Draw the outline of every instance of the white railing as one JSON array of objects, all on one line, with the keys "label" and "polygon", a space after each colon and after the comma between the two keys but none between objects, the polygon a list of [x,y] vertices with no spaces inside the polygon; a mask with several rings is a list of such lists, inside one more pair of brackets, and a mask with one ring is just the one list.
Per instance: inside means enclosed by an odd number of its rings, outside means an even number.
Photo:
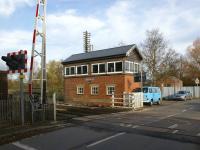
[{"label": "white railing", "polygon": [[123,94],[119,95],[118,95],[114,93],[112,93],[112,98],[111,96],[112,101],[112,105],[113,109],[115,107],[124,107],[129,108],[138,109],[143,107],[143,94],[142,92],[134,93],[128,93],[124,92]]}]

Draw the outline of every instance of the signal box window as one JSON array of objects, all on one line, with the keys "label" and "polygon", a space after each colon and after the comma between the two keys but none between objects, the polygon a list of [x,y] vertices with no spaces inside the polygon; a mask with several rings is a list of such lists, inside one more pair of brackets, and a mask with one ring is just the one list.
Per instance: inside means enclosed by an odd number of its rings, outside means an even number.
[{"label": "signal box window", "polygon": [[105,73],[106,71],[105,64],[99,64],[99,73]]},{"label": "signal box window", "polygon": [[82,66],[82,70],[83,70],[82,74],[87,74],[88,72],[87,66],[85,65],[86,66]]},{"label": "signal box window", "polygon": [[77,74],[81,74],[81,66],[78,66],[77,69]]},{"label": "signal box window", "polygon": [[97,86],[91,86],[91,95],[98,95],[99,93],[99,87]]},{"label": "signal box window", "polygon": [[70,70],[70,74],[73,75],[75,74],[75,67],[71,67]]},{"label": "signal box window", "polygon": [[84,90],[83,86],[77,86],[77,94],[80,94],[78,95],[83,94],[84,94]]},{"label": "signal box window", "polygon": [[115,71],[117,72],[121,72],[122,70],[122,62],[116,62],[115,65]]},{"label": "signal box window", "polygon": [[115,86],[107,86],[107,95],[112,95],[113,92],[115,92]]},{"label": "signal box window", "polygon": [[69,67],[66,67],[65,70],[65,75],[69,75]]},{"label": "signal box window", "polygon": [[98,64],[96,64],[92,65],[93,69],[92,67],[93,73],[98,73]]},{"label": "signal box window", "polygon": [[108,72],[114,72],[114,62],[112,63],[108,63]]}]

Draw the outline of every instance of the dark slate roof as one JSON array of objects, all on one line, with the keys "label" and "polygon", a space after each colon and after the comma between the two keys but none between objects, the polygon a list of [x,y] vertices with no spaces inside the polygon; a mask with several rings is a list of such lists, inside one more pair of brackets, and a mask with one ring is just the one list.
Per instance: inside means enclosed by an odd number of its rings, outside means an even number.
[{"label": "dark slate roof", "polygon": [[62,62],[63,64],[70,63],[79,62],[85,60],[93,60],[99,58],[105,58],[117,56],[125,56],[128,50],[129,50],[134,46],[136,45],[134,44],[130,45],[129,45],[117,47],[106,49],[93,51],[85,53],[81,53],[72,55],[66,59]]}]

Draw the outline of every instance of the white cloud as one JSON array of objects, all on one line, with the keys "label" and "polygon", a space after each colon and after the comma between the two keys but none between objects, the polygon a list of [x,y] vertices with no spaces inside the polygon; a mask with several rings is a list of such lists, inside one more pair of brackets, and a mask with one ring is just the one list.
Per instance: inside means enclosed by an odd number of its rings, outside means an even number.
[{"label": "white cloud", "polygon": [[4,16],[8,16],[15,12],[18,7],[25,6],[32,6],[33,2],[32,0],[1,0],[0,3],[0,15]]},{"label": "white cloud", "polygon": [[[67,55],[79,52],[82,52],[82,37],[83,31],[88,30],[93,34],[103,29],[104,25],[104,23],[100,20],[92,16],[78,16],[75,10],[68,10],[67,12],[61,13],[52,14],[48,15],[47,20],[47,43],[49,43],[48,47],[51,59],[53,55],[54,56],[61,59],[62,58],[64,59]],[[57,55],[54,55],[54,53],[59,51],[60,52],[55,54]]]},{"label": "white cloud", "polygon": [[[32,34],[31,32],[19,30],[9,31],[4,31],[0,30],[0,56],[5,56],[10,52],[15,52],[21,50],[29,50],[29,54],[30,52],[31,44]],[[0,58],[0,69],[5,69],[5,62],[3,62]]]}]

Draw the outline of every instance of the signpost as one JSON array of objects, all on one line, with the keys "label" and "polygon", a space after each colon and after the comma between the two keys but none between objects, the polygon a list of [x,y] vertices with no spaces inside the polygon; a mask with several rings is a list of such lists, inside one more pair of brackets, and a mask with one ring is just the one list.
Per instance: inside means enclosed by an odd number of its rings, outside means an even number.
[{"label": "signpost", "polygon": [[20,98],[21,112],[21,117],[22,125],[24,125],[24,92],[23,79],[26,77],[22,74],[24,73],[20,73],[19,77],[20,79]]}]

